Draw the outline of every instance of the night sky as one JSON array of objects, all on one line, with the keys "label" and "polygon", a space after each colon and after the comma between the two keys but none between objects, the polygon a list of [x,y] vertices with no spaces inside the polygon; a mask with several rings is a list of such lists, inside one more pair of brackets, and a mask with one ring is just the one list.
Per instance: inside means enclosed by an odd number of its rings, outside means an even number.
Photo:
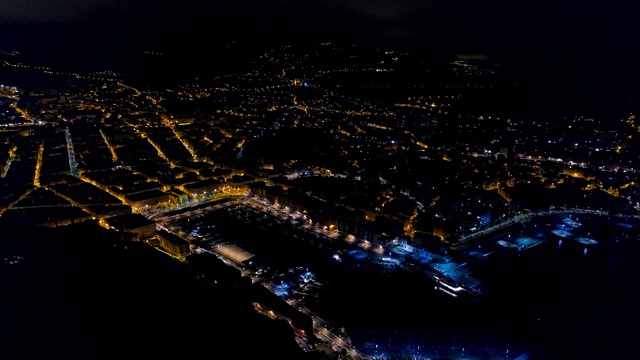
[{"label": "night sky", "polygon": [[349,40],[366,40],[408,43],[421,47],[437,46],[458,47],[466,51],[508,51],[512,49],[531,51],[557,51],[567,48],[589,52],[598,49],[610,50],[620,45],[620,53],[630,55],[631,42],[638,33],[636,14],[640,14],[640,6],[637,2],[625,0],[543,1],[537,0],[256,0],[4,0],[0,2],[0,23],[64,23],[79,22],[88,25],[134,30],[139,33],[170,29],[181,32],[206,29],[209,35],[220,37],[271,35],[284,36],[342,38]]},{"label": "night sky", "polygon": [[585,98],[584,94],[594,94],[592,99],[611,98],[608,102],[639,103],[640,93],[636,85],[640,80],[640,73],[635,68],[640,64],[639,27],[640,2],[628,0],[565,0],[561,1],[529,0],[223,0],[1,0],[0,5],[0,48],[21,49],[26,45],[33,48],[48,47],[50,53],[68,52],[73,59],[78,50],[98,55],[100,59],[117,52],[118,48],[163,50],[174,49],[203,50],[231,40],[251,41],[264,47],[312,41],[339,41],[436,54],[486,54],[506,66],[513,66],[514,72],[536,80],[540,89],[554,88],[561,94],[581,93],[576,97]]}]

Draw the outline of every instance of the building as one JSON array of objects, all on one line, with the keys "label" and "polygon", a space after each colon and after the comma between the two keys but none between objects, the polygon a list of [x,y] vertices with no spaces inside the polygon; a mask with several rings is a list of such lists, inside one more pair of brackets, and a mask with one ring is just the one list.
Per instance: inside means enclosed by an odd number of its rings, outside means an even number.
[{"label": "building", "polygon": [[379,245],[383,246],[393,239],[394,235],[384,226],[379,222],[368,221],[364,220],[365,221],[342,221],[338,222],[338,230],[346,234],[352,235],[359,239],[365,240],[375,245]]},{"label": "building", "polygon": [[168,192],[171,198],[173,203],[180,205],[184,204],[189,202],[189,195],[186,193],[182,191],[177,189],[174,189]]},{"label": "building", "polygon": [[252,182],[255,181],[255,177],[248,175],[234,175],[226,180],[227,187],[233,190],[248,190]]},{"label": "building", "polygon": [[109,228],[124,232],[127,232],[135,234],[135,240],[140,240],[148,238],[156,234],[156,223],[139,214],[125,214],[103,219],[100,223]]},{"label": "building", "polygon": [[190,247],[190,243],[182,238],[172,233],[162,230],[158,231],[156,236],[159,242],[161,248],[163,249],[171,255],[183,260],[191,253]]},{"label": "building", "polygon": [[194,182],[183,185],[183,190],[188,194],[194,198],[198,198],[204,196],[208,196],[215,192],[223,190],[224,183],[218,180],[212,179],[207,179]]},{"label": "building", "polygon": [[250,265],[251,261],[255,255],[233,244],[226,243],[215,246],[217,247],[214,250],[218,253],[235,262],[240,265],[245,266]]},{"label": "building", "polygon": [[171,196],[163,191],[157,190],[151,190],[125,196],[125,202],[129,205],[135,210],[140,209],[147,207],[154,207],[161,206],[170,202]]},{"label": "building", "polygon": [[268,190],[268,187],[265,181],[257,181],[250,184],[250,191],[256,196],[261,198],[266,199],[267,194]]}]

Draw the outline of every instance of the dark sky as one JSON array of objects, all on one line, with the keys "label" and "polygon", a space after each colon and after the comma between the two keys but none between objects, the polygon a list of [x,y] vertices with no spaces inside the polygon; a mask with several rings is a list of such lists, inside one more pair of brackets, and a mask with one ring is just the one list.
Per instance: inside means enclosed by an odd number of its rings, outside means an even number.
[{"label": "dark sky", "polygon": [[[636,47],[629,43],[638,33],[637,26],[640,4],[630,0],[417,0],[163,0],[1,0],[0,5],[0,24],[19,23],[35,24],[66,23],[76,22],[116,33],[129,31],[138,36],[146,36],[159,30],[180,33],[196,32],[217,38],[275,35],[282,37],[344,38],[348,40],[367,40],[406,43],[420,47],[437,46],[460,47],[465,51],[508,51],[512,48],[536,51],[566,47],[588,51],[601,47],[612,48],[611,44],[626,44],[630,47]],[[630,50],[620,48],[621,53]]]},{"label": "dark sky", "polygon": [[[535,80],[541,89],[556,88],[559,94],[583,98],[585,93],[598,100],[602,96],[629,103],[640,103],[640,73],[636,70],[640,62],[640,47],[636,45],[640,36],[640,1],[628,0],[249,0],[0,0],[0,48],[19,49],[26,44],[32,48],[47,48],[51,54],[66,54],[69,59],[81,54],[96,61],[111,56],[124,56],[114,49],[123,46],[133,49],[172,50],[176,53],[197,49],[206,53],[215,43],[249,39],[268,48],[273,43],[291,43],[313,40],[331,41],[342,40],[352,43],[367,43],[382,47],[425,51],[433,54],[480,53],[486,54],[507,66],[514,65],[514,72]],[[572,95],[576,88],[581,93]]]}]

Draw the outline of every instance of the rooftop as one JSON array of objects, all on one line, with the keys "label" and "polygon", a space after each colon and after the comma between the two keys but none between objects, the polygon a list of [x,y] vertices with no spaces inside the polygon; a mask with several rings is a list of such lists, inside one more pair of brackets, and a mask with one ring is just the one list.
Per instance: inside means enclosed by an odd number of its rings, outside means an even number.
[{"label": "rooftop", "polygon": [[251,253],[235,245],[226,243],[228,244],[222,244],[217,246],[215,250],[226,257],[229,258],[238,263],[242,263],[251,259],[255,256]]}]

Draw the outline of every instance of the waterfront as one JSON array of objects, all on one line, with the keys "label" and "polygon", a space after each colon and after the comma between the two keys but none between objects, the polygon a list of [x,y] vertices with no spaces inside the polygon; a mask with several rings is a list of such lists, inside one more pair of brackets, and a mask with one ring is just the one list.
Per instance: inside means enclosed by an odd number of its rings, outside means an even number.
[{"label": "waterfront", "polygon": [[[199,213],[196,220],[187,218],[177,225],[189,234],[206,223],[212,231],[205,235],[221,241],[230,241],[256,254],[250,266],[284,298],[293,299],[313,309],[339,328],[344,327],[361,354],[380,357],[383,347],[388,356],[456,356],[511,359],[525,353],[572,356],[586,352],[606,355],[612,352],[626,355],[632,342],[624,342],[636,333],[628,325],[631,320],[640,318],[632,305],[638,298],[637,278],[640,273],[633,256],[638,250],[638,220],[598,215],[576,214],[538,216],[523,224],[472,241],[448,256],[420,256],[402,251],[402,245],[389,245],[382,251],[339,236],[323,236],[305,226],[300,217],[290,216],[268,207],[261,210],[238,204],[209,213]],[[466,277],[478,292],[462,292],[453,296],[440,288],[426,272],[429,267],[454,280]],[[594,336],[605,328],[612,338]],[[303,281],[306,272],[313,273],[312,281]]]},{"label": "waterfront", "polygon": [[[398,281],[393,288],[381,288],[373,281],[367,285],[358,287],[344,297],[352,303],[367,303],[366,308],[377,314],[385,314],[376,321],[369,321],[367,325],[388,328],[374,336],[365,335],[360,346],[370,346],[374,338],[385,345],[386,351],[405,356],[416,350],[421,338],[415,331],[422,331],[426,344],[418,355],[463,356],[462,349],[466,347],[466,354],[471,357],[470,348],[483,358],[517,358],[519,349],[535,358],[633,358],[638,350],[635,341],[639,332],[634,325],[640,318],[640,313],[635,306],[640,298],[640,267],[636,260],[640,248],[638,220],[596,215],[535,216],[530,222],[510,231],[487,236],[468,245],[462,253],[469,258],[470,275],[482,281],[483,297],[468,299],[441,299],[427,292],[420,296],[416,283]],[[366,311],[342,307],[341,317],[362,323],[362,318],[367,318]],[[374,296],[367,296],[367,287],[376,288]],[[407,332],[405,339],[397,334],[402,326]],[[368,353],[376,350],[370,347]]]}]

